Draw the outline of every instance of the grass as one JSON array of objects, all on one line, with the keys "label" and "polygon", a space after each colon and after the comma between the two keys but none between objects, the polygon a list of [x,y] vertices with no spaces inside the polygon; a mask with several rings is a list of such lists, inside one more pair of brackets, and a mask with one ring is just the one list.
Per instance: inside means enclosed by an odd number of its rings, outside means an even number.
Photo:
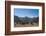
[{"label": "grass", "polygon": [[25,25],[21,24],[14,24],[14,27],[33,27],[40,26],[36,23],[33,23],[33,25],[31,24],[23,24]]}]

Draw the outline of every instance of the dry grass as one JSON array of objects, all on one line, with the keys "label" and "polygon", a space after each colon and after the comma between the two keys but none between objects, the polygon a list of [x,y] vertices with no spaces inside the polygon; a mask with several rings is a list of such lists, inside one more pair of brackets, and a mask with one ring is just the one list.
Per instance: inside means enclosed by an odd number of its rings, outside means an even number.
[{"label": "dry grass", "polygon": [[35,23],[33,24],[35,25],[29,24],[23,24],[25,25],[21,24],[15,24],[14,27],[35,27],[39,25]]}]

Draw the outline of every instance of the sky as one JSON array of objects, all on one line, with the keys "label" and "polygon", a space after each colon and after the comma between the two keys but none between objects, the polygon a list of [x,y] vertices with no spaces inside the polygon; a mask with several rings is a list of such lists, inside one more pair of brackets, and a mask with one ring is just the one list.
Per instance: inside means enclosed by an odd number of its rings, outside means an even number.
[{"label": "sky", "polygon": [[31,18],[39,16],[39,9],[31,9],[19,8],[14,8],[14,16],[17,15],[15,16],[24,17],[30,17]]}]

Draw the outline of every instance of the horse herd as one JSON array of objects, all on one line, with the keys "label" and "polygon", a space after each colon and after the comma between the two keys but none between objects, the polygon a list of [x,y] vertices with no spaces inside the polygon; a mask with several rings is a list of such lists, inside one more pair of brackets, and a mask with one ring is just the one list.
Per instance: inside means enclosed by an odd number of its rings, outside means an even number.
[{"label": "horse herd", "polygon": [[15,24],[21,24],[22,25],[29,24],[33,25],[35,23],[39,23],[37,22],[26,22],[22,21],[24,22],[15,22]]}]

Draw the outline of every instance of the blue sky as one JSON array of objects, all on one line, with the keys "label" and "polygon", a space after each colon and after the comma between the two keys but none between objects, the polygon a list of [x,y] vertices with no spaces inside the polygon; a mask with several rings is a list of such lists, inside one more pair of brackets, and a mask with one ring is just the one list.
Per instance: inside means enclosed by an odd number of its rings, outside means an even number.
[{"label": "blue sky", "polygon": [[26,17],[24,16],[30,17],[30,18],[39,16],[39,9],[28,9],[18,8],[14,8],[14,15],[21,17]]}]

